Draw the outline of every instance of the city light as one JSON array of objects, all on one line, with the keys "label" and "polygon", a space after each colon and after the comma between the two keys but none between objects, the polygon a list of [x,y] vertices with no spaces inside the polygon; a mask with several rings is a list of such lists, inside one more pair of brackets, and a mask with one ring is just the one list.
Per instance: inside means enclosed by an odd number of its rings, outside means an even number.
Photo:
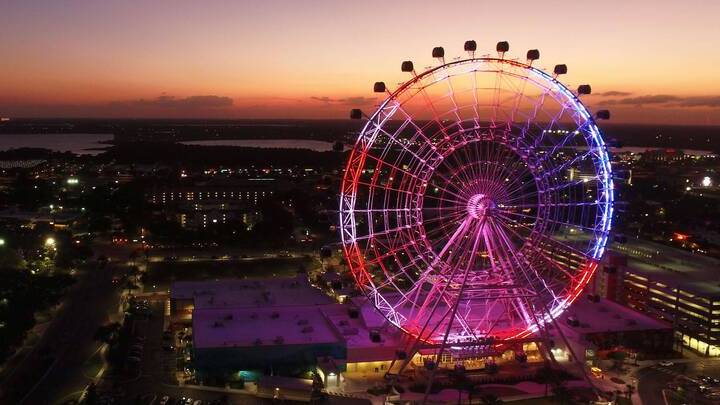
[{"label": "city light", "polygon": [[[319,75],[311,62],[317,52],[301,52],[271,71],[254,76],[255,63],[246,63],[233,80],[211,73],[190,90],[173,70],[183,60],[172,52],[131,59],[134,86],[123,86],[87,53],[63,37],[54,42],[71,63],[57,68],[50,59],[26,58],[8,78],[18,82],[9,97],[12,116],[28,110],[32,117],[0,123],[0,131],[21,154],[1,145],[0,254],[0,331],[14,339],[0,339],[0,353],[11,353],[23,340],[47,329],[30,361],[8,362],[4,374],[17,376],[0,387],[0,403],[61,403],[66,393],[108,404],[131,398],[161,403],[217,403],[229,398],[315,402],[325,397],[374,396],[388,400],[472,402],[472,394],[490,389],[500,402],[531,396],[529,402],[549,402],[567,393],[551,392],[549,379],[576,379],[565,388],[598,404],[678,402],[713,403],[720,397],[720,370],[709,366],[720,359],[720,183],[715,187],[720,159],[713,94],[720,94],[712,63],[702,69],[683,52],[682,27],[657,41],[650,9],[625,10],[623,16],[650,34],[638,39],[643,50],[652,41],[672,55],[682,54],[684,70],[702,94],[673,82],[676,58],[649,58],[632,69],[668,72],[667,77],[653,74],[627,85],[623,74],[596,63],[614,55],[610,40],[583,37],[583,19],[574,18],[571,37],[526,37],[515,45],[485,37],[456,44],[440,30],[420,53],[419,43],[393,40],[397,24],[385,24],[378,38],[355,39],[338,15],[330,40],[289,37],[305,49],[333,49],[350,42],[355,56],[368,54],[368,67],[353,68],[345,58],[330,58]],[[35,73],[39,65],[62,81],[82,76],[71,101],[24,105],[41,87],[23,83],[23,71]],[[246,8],[214,10],[198,6],[203,18],[175,32],[158,31],[178,43],[248,15]],[[554,14],[541,5],[510,10],[499,26],[534,26],[527,32],[542,32]],[[278,52],[276,43],[253,43],[267,25],[258,15],[234,35],[261,62]],[[117,11],[105,6],[101,16],[83,12],[77,22],[48,15],[58,33],[74,24],[136,16],[130,6]],[[468,2],[419,14],[451,16],[450,29],[477,18],[479,5]],[[330,1],[279,27],[310,26],[333,16]],[[101,49],[121,65],[138,43],[119,43]],[[690,25],[711,28],[692,37],[705,44],[714,32],[711,9]],[[116,24],[119,31],[144,32],[131,17]],[[538,384],[507,385],[533,377],[537,372],[551,376]],[[428,23],[410,14],[400,17],[421,32]],[[20,11],[35,18],[46,8],[26,6]],[[268,18],[287,12],[285,7],[267,6]],[[223,57],[205,64],[231,71]],[[366,73],[389,82],[353,81]],[[24,41],[17,49],[33,56],[32,41]],[[216,386],[210,392],[186,391],[194,385]],[[383,54],[372,53],[378,44],[365,42],[382,37]],[[71,64],[99,65],[98,74]],[[30,378],[40,372],[48,391]],[[116,365],[102,360],[108,347]],[[563,84],[570,65],[573,87]],[[112,118],[73,118],[108,113]],[[18,18],[16,28],[34,25]],[[405,6],[382,14],[395,17]]]},{"label": "city light", "polygon": [[684,234],[676,232],[674,234],[674,238],[677,240],[684,240],[688,239],[689,235]]}]

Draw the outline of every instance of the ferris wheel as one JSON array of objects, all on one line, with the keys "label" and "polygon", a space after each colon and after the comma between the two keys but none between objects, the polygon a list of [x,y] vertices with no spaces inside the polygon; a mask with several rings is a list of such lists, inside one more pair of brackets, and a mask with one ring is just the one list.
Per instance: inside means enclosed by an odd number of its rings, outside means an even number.
[{"label": "ferris wheel", "polygon": [[[432,54],[440,64],[418,74],[411,61],[403,62],[400,69],[411,77],[393,91],[382,82],[375,83],[374,92],[387,94],[385,99],[367,119],[348,160],[342,184],[339,218],[344,255],[358,286],[386,319],[422,343],[460,347],[525,339],[559,316],[577,298],[594,273],[606,247],[613,214],[613,181],[608,153],[595,119],[609,119],[609,112],[601,109],[593,116],[579,99],[592,91],[589,85],[580,85],[574,92],[557,80],[568,68],[559,64],[549,73],[532,65],[539,57],[538,50],[529,50],[525,62],[505,58],[508,42],[497,43],[497,55],[476,56],[476,41],[466,41],[467,58],[446,62],[443,48],[434,48]],[[361,110],[352,110],[351,118],[363,118]]]}]

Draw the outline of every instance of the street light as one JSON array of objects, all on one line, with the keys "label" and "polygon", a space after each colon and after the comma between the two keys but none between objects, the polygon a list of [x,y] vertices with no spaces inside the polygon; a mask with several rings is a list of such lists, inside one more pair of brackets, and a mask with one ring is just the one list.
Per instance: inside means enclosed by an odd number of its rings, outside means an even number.
[{"label": "street light", "polygon": [[702,180],[702,185],[705,187],[710,187],[712,183],[712,181],[710,177],[709,176],[705,176]]},{"label": "street light", "polygon": [[52,237],[47,237],[45,241],[45,246],[50,247],[54,247],[56,243],[55,239]]},{"label": "street light", "polygon": [[2,238],[0,238],[0,246],[4,246],[5,244],[5,240]]}]

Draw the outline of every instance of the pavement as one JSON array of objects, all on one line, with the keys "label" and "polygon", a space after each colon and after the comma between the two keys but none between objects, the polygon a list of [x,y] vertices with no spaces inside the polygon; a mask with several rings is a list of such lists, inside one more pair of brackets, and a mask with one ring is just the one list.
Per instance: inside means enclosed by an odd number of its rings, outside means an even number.
[{"label": "pavement", "polygon": [[633,367],[627,374],[618,376],[626,381],[632,378],[637,378],[637,391],[632,397],[633,405],[661,405],[667,403],[663,390],[667,388],[667,384],[681,376],[686,376],[692,378],[703,375],[720,378],[720,358],[707,358],[696,354],[690,351],[685,351],[683,359],[673,359],[674,366],[660,366],[658,361],[640,361],[638,367]]}]

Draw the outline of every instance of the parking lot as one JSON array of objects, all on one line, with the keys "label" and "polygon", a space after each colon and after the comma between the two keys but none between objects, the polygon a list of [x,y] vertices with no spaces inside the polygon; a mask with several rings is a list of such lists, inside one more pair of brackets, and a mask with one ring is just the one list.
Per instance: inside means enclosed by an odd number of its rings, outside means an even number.
[{"label": "parking lot", "polygon": [[720,403],[720,362],[714,359],[701,359],[701,360],[686,362],[658,364],[639,370],[637,374],[640,382],[639,391],[644,403],[663,403],[666,397],[672,403],[715,404]]}]

